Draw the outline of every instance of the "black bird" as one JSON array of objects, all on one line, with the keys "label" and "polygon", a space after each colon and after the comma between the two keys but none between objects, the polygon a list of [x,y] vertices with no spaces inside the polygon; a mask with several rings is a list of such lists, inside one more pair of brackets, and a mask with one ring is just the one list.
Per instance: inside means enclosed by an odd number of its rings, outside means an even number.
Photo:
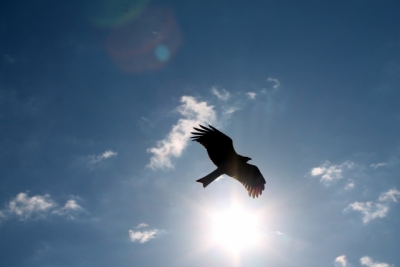
[{"label": "black bird", "polygon": [[259,169],[255,166],[247,163],[251,158],[237,154],[234,149],[232,139],[212,126],[207,127],[199,125],[201,129],[194,127],[197,132],[192,132],[192,141],[196,141],[205,147],[210,159],[218,168],[206,176],[196,181],[202,183],[204,188],[221,175],[225,174],[237,180],[244,185],[250,196],[254,198],[261,194],[265,187],[266,182]]}]

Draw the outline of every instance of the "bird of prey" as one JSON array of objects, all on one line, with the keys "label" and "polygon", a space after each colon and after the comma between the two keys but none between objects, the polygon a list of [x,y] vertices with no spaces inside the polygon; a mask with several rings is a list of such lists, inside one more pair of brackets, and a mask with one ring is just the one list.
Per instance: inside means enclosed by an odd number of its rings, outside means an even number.
[{"label": "bird of prey", "polygon": [[210,159],[218,167],[214,171],[202,178],[196,181],[202,183],[204,188],[221,175],[225,174],[239,181],[247,189],[249,197],[257,197],[262,194],[265,187],[265,180],[258,167],[247,163],[251,158],[237,154],[234,149],[232,139],[212,126],[206,127],[199,124],[200,128],[193,127],[198,132],[191,132],[195,136],[191,136],[192,141],[196,141],[205,147]]}]

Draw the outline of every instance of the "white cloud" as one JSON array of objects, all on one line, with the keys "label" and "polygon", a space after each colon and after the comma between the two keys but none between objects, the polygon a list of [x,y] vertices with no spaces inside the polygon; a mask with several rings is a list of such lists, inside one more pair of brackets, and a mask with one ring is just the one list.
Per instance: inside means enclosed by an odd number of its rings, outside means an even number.
[{"label": "white cloud", "polygon": [[276,91],[280,86],[281,85],[278,79],[273,78],[269,77],[267,80],[268,82],[272,82],[276,84],[273,85],[273,87]]},{"label": "white cloud", "polygon": [[249,95],[247,96],[251,99],[255,99],[257,94],[254,92],[247,92],[246,95]]},{"label": "white cloud", "polygon": [[6,209],[0,211],[0,216],[4,219],[8,219],[12,216],[17,216],[21,220],[26,220],[32,218],[44,218],[51,213],[55,213],[61,215],[70,214],[71,211],[84,210],[75,200],[68,200],[63,208],[57,209],[58,204],[52,200],[48,194],[44,195],[38,195],[30,197],[25,193],[20,193],[9,202]]},{"label": "white cloud", "polygon": [[369,166],[375,169],[378,169],[380,167],[384,167],[389,165],[388,163],[383,162],[379,163],[372,164]]},{"label": "white cloud", "polygon": [[347,260],[345,255],[340,255],[342,256],[338,256],[335,260],[335,266],[338,267],[346,267],[347,265]]},{"label": "white cloud", "polygon": [[400,191],[399,191],[395,189],[390,189],[390,190],[386,192],[381,194],[378,200],[381,202],[391,202],[389,201],[397,202],[397,198],[399,198],[400,196]]},{"label": "white cloud", "polygon": [[338,165],[332,165],[329,161],[325,161],[321,166],[313,168],[309,173],[313,176],[321,176],[320,182],[326,184],[324,185],[329,185],[333,182],[335,181],[343,178],[342,172],[346,169],[350,169],[354,167],[355,164],[353,162],[347,161],[343,163]]},{"label": "white cloud", "polygon": [[132,242],[137,242],[144,243],[154,238],[158,231],[157,230],[143,231],[137,231],[135,232],[131,230],[129,230],[129,235]]},{"label": "white cloud", "polygon": [[356,202],[349,204],[345,210],[351,209],[357,211],[361,212],[363,215],[363,223],[367,223],[372,220],[378,218],[383,218],[387,216],[389,209],[389,202],[397,202],[397,198],[400,197],[400,192],[395,189],[390,189],[389,191],[382,193],[376,202],[371,201],[365,202]]},{"label": "white cloud", "polygon": [[224,114],[227,114],[228,115],[233,113],[240,109],[239,107],[231,106],[232,107],[224,108]]},{"label": "white cloud", "polygon": [[315,167],[317,168],[313,168],[311,171],[312,176],[316,176],[321,175],[325,172],[326,168],[322,167]]},{"label": "white cloud", "polygon": [[145,223],[143,223],[139,224],[136,228],[142,228],[150,226],[149,225]]},{"label": "white cloud", "polygon": [[45,195],[41,196],[40,195],[34,196],[30,198],[26,193],[19,193],[15,198],[11,200],[8,206],[7,213],[17,215],[21,219],[25,219],[29,218],[33,214],[39,214],[47,211],[57,205],[51,200],[49,195]]},{"label": "white cloud", "polygon": [[63,208],[67,210],[79,210],[83,208],[78,204],[77,203],[75,200],[68,200]]},{"label": "white cloud", "polygon": [[108,150],[103,153],[99,155],[91,155],[89,156],[91,165],[92,164],[94,164],[103,160],[111,157],[119,155],[118,154],[118,153],[111,150]]},{"label": "white cloud", "polygon": [[369,221],[377,218],[381,218],[386,217],[387,214],[390,208],[386,205],[369,201],[367,202],[356,202],[349,204],[349,205],[346,209],[350,208],[354,210],[359,211],[364,215],[363,217],[363,221],[364,223],[368,223]]},{"label": "white cloud", "polygon": [[216,114],[213,106],[208,105],[206,102],[198,102],[193,96],[185,96],[181,97],[181,104],[177,109],[177,110],[184,118],[179,119],[177,123],[171,127],[172,129],[166,138],[157,142],[157,146],[146,150],[153,155],[150,160],[150,162],[147,166],[153,169],[161,169],[172,168],[174,167],[171,161],[171,157],[179,157],[187,145],[193,128],[201,124],[213,124],[216,120]]},{"label": "white cloud", "polygon": [[118,155],[117,154],[117,153],[110,150],[106,151],[101,155],[102,160],[103,159],[105,159],[110,157]]},{"label": "white cloud", "polygon": [[[71,199],[66,202],[66,203],[62,208],[55,210],[51,213],[54,213],[59,215],[63,215],[67,214],[72,215],[70,214],[77,212],[85,210],[76,202],[76,200]],[[74,219],[73,215],[69,217],[72,219]]]},{"label": "white cloud", "polygon": [[212,94],[213,94],[220,100],[225,101],[229,99],[230,95],[230,93],[226,90],[222,88],[223,89],[218,90],[218,88],[217,86],[213,86],[211,90]]},{"label": "white cloud", "polygon": [[372,258],[368,256],[363,256],[365,257],[360,258],[360,262],[362,266],[363,265],[370,267],[392,267],[395,265],[389,265],[388,263],[378,262],[374,262]]},{"label": "white cloud", "polygon": [[355,187],[355,183],[353,182],[348,182],[344,188],[345,190],[349,190],[354,188]]},{"label": "white cloud", "polygon": [[[147,242],[152,239],[153,239],[158,235],[163,232],[162,230],[154,229],[146,231],[136,231],[130,230],[128,231],[130,238],[132,242],[138,242],[143,243]],[[140,223],[136,228],[148,227],[148,225],[144,223]]]}]

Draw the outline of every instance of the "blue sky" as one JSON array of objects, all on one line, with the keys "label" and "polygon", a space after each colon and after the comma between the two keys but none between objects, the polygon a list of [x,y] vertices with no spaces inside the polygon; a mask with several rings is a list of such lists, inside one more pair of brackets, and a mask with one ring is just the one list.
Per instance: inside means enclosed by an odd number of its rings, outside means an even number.
[{"label": "blue sky", "polygon": [[[5,1],[0,10],[0,170],[0,266],[288,266],[377,267],[400,266],[398,250],[400,212],[400,4],[395,0],[353,1],[165,1],[17,1]],[[204,148],[189,141],[191,127],[207,122],[232,137],[237,153],[253,158],[251,163],[258,166],[267,182],[263,195],[256,199],[249,198],[244,187],[232,179],[223,177],[204,189],[194,181],[215,170]],[[213,217],[229,210],[236,205],[258,220],[257,231],[259,238],[257,245],[233,252],[212,240]]]}]

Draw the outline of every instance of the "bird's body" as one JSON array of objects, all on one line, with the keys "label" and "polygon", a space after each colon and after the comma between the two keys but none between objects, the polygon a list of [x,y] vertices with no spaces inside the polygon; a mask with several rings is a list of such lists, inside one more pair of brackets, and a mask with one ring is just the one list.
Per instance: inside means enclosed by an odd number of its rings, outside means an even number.
[{"label": "bird's body", "polygon": [[225,174],[237,180],[243,184],[249,193],[249,196],[256,197],[261,194],[264,189],[265,180],[258,168],[255,166],[247,163],[251,158],[239,155],[234,149],[232,139],[210,125],[209,128],[200,125],[201,129],[193,127],[198,132],[191,132],[195,136],[190,137],[204,146],[211,160],[217,167],[213,172],[202,178],[196,181],[203,184],[203,187],[205,187],[221,175]]}]

